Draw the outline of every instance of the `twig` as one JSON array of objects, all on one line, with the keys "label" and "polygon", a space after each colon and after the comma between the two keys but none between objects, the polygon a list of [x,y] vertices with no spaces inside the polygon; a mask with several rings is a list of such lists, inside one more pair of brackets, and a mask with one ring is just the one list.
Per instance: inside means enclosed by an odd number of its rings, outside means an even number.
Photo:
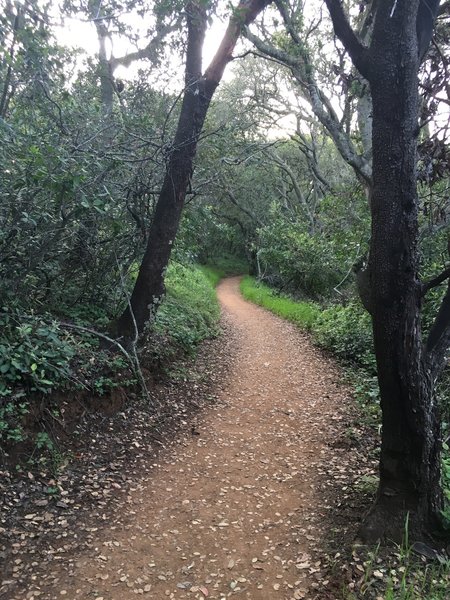
[{"label": "twig", "polygon": [[422,285],[421,294],[423,296],[431,289],[438,286],[450,277],[450,267],[446,268],[441,274],[430,280]]},{"label": "twig", "polygon": [[101,338],[117,346],[120,350],[125,356],[131,365],[134,367],[134,362],[131,356],[119,342],[108,336],[95,330],[86,327],[73,324],[65,322],[60,322],[60,324],[66,327],[86,332]]},{"label": "twig", "polygon": [[345,275],[343,279],[333,288],[333,292],[334,291],[342,296],[342,292],[340,292],[338,288],[340,288],[345,281],[346,281],[353,269],[360,250],[360,246],[358,243],[357,248],[357,254],[354,261],[353,262],[348,271]]},{"label": "twig", "polygon": [[129,310],[132,318],[135,335],[133,340],[131,343],[131,348],[134,360],[133,363],[135,372],[137,375],[143,391],[143,393],[149,405],[151,401],[150,394],[147,387],[144,375],[143,375],[137,351],[137,344],[139,336],[139,332],[133,309],[131,304],[131,300],[126,287],[122,271],[116,255],[116,261],[118,268],[123,292],[126,297]]}]

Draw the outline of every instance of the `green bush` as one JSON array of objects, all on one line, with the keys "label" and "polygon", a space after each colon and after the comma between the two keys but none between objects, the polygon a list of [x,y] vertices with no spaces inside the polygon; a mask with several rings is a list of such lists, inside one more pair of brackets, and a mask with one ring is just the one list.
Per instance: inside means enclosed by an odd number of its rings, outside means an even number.
[{"label": "green bush", "polygon": [[199,267],[201,271],[213,287],[216,287],[221,279],[225,277],[226,275],[225,271],[217,267],[210,265],[203,265]]},{"label": "green bush", "polygon": [[315,321],[313,329],[315,339],[319,345],[331,351],[340,358],[357,363],[365,368],[371,373],[376,371],[370,316],[358,303],[354,302],[345,306],[337,305],[323,310]]},{"label": "green bush", "polygon": [[17,387],[23,387],[26,391],[37,392],[47,392],[56,386],[60,386],[70,377],[70,368],[69,364],[75,353],[74,340],[66,331],[62,330],[56,321],[45,322],[42,317],[32,315],[21,315],[16,311],[2,311],[0,315],[0,396],[10,396]]},{"label": "green bush", "polygon": [[8,442],[19,442],[26,438],[22,425],[23,418],[29,411],[29,404],[19,399],[24,395],[19,393],[15,398],[9,399],[4,398],[0,400],[0,446]]},{"label": "green bush", "polygon": [[327,223],[320,218],[323,227],[312,233],[302,219],[296,220],[281,212],[279,208],[273,207],[271,211],[271,220],[269,224],[259,229],[258,255],[262,271],[274,281],[280,282],[286,289],[293,290],[296,294],[300,291],[307,297],[317,299],[330,298],[335,287],[345,283],[344,289],[350,285],[353,280],[352,266],[356,258],[361,255],[361,240],[363,236],[358,227],[344,225],[336,216]]},{"label": "green bush", "polygon": [[167,271],[165,282],[166,288],[166,295],[157,314],[155,321],[155,331],[166,336],[186,351],[191,352],[201,340],[216,334],[220,311],[213,284],[214,278],[210,271],[208,276],[200,267],[187,266],[177,263],[171,263]]}]

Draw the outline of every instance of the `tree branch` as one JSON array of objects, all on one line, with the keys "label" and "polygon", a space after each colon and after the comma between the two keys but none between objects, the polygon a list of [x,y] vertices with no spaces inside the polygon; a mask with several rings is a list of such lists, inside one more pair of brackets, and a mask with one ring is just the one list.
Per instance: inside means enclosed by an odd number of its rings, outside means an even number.
[{"label": "tree branch", "polygon": [[228,186],[223,175],[219,175],[219,179],[226,194],[229,199],[234,206],[249,217],[251,221],[256,222],[257,226],[262,226],[262,222],[257,215],[253,214],[250,210],[241,205],[232,191]]},{"label": "tree branch", "polygon": [[121,57],[113,57],[111,60],[111,68],[113,72],[120,66],[129,67],[134,61],[147,59],[151,59],[155,51],[159,48],[164,37],[176,30],[178,27],[178,23],[176,24],[172,24],[160,29],[156,35],[149,42],[145,47]]},{"label": "tree branch", "polygon": [[440,274],[422,285],[421,295],[423,296],[431,289],[438,286],[446,280],[450,278],[450,266]]},{"label": "tree branch", "polygon": [[310,230],[311,234],[315,228],[315,222],[314,215],[312,214],[296,176],[289,166],[281,157],[281,156],[274,151],[267,150],[263,150],[263,153],[270,159],[289,177],[299,204],[304,214],[309,221]]},{"label": "tree branch", "polygon": [[229,22],[227,29],[217,52],[205,72],[204,79],[214,82],[218,84],[221,80],[226,66],[233,58],[232,54],[243,29],[255,20],[258,15],[273,1],[271,0],[242,0],[234,10]]},{"label": "tree branch", "polygon": [[324,0],[327,6],[332,20],[335,33],[342,43],[350,56],[354,64],[362,75],[368,79],[369,72],[368,53],[368,48],[362,44],[351,27],[347,18],[340,0]]},{"label": "tree branch", "polygon": [[448,16],[448,13],[450,13],[450,1],[447,1],[440,5],[438,12],[438,16],[444,16],[442,15]]},{"label": "tree branch", "polygon": [[313,64],[306,47],[303,46],[302,58],[295,57],[262,40],[257,36],[246,30],[245,35],[265,57],[269,57],[290,68],[293,76],[299,87],[303,91],[303,96],[310,104],[313,112],[331,136],[341,155],[348,164],[353,167],[358,176],[365,184],[370,186],[372,174],[370,162],[363,156],[358,153],[350,136],[345,133],[330,102],[320,90],[314,72]]}]

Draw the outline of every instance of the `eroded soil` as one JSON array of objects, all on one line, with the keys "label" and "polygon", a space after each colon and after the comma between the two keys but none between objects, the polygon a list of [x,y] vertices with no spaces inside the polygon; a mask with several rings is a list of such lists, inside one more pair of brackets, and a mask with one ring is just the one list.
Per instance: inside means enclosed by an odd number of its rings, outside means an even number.
[{"label": "eroded soil", "polygon": [[[239,278],[226,279],[217,289],[231,336],[231,367],[215,385],[216,404],[203,410],[179,438],[156,457],[151,451],[139,453],[139,468],[114,479],[120,489],[121,476],[128,485],[91,520],[86,510],[65,526],[34,556],[29,552],[23,559],[20,540],[28,525],[26,518],[16,529],[16,549],[10,561],[18,567],[1,589],[5,598],[128,600],[140,595],[157,600],[166,598],[221,599],[231,597],[261,600],[340,598],[329,576],[330,539],[338,530],[342,540],[355,532],[359,515],[354,509],[355,496],[350,486],[369,469],[364,445],[350,444],[347,431],[355,424],[348,392],[335,365],[312,346],[307,336],[293,326],[243,300],[238,292]],[[19,567],[22,561],[28,562],[26,570]]]}]

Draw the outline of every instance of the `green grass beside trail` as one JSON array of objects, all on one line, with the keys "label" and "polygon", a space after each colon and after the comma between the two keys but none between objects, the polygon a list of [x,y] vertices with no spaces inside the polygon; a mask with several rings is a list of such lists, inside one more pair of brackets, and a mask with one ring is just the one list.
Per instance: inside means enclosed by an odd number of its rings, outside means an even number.
[{"label": "green grass beside trail", "polygon": [[217,327],[220,316],[220,310],[214,287],[222,275],[211,268],[205,269],[196,265],[188,266],[172,262],[168,268],[165,281],[166,289],[166,295],[157,314],[155,322],[155,330],[169,338],[172,342],[181,347],[186,351],[192,351],[203,339],[217,334]]},{"label": "green grass beside trail", "polygon": [[212,286],[215,287],[217,286],[220,280],[226,276],[226,272],[221,268],[210,265],[201,265],[199,269]]},{"label": "green grass beside trail", "polygon": [[246,276],[241,280],[240,289],[244,298],[267,309],[281,317],[292,322],[301,327],[311,330],[314,323],[320,313],[320,308],[316,305],[312,303],[295,301],[285,295],[278,293],[264,284],[256,282],[254,278],[250,276]]}]

